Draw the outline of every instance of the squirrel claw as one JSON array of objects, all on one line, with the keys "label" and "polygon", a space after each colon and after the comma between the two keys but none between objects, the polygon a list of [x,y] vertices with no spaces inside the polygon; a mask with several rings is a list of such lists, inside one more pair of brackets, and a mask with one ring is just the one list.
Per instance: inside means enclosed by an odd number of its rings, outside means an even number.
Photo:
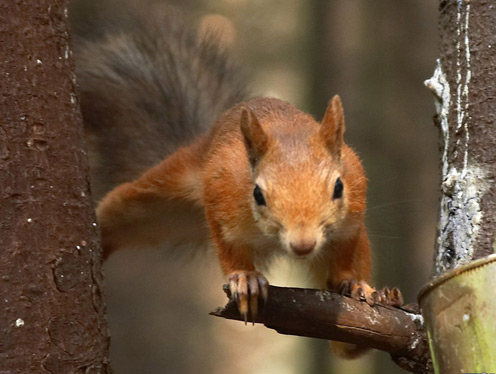
[{"label": "squirrel claw", "polygon": [[248,320],[248,314],[250,314],[253,323],[254,325],[259,309],[259,301],[265,302],[267,300],[268,292],[268,283],[264,276],[260,273],[255,271],[234,271],[228,275],[228,281],[232,297],[234,298],[238,305],[238,311],[243,318],[246,324]]},{"label": "squirrel claw", "polygon": [[403,297],[400,290],[396,287],[390,288],[384,287],[383,289],[378,292],[379,296],[379,302],[384,305],[388,305],[396,307],[402,306],[403,304]]},{"label": "squirrel claw", "polygon": [[352,298],[359,301],[365,301],[368,305],[373,306],[380,302],[381,302],[380,295],[377,291],[366,282],[362,280],[361,281],[353,280],[343,280],[340,284],[338,288],[339,294],[349,296]]},{"label": "squirrel claw", "polygon": [[379,303],[385,305],[398,307],[403,305],[403,298],[401,292],[397,287],[389,288],[385,287],[382,289],[377,291],[366,282],[365,281],[349,280],[343,280],[338,287],[338,292],[342,295],[349,296],[354,299],[360,301],[366,301],[368,305],[373,306]]}]

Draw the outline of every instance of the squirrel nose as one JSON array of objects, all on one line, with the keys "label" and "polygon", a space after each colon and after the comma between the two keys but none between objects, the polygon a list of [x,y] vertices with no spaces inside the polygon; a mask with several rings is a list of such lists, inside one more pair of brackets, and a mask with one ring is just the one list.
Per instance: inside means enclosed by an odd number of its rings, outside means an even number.
[{"label": "squirrel nose", "polygon": [[290,246],[293,252],[298,256],[304,256],[312,252],[316,245],[316,240],[308,240],[306,241],[290,242]]}]

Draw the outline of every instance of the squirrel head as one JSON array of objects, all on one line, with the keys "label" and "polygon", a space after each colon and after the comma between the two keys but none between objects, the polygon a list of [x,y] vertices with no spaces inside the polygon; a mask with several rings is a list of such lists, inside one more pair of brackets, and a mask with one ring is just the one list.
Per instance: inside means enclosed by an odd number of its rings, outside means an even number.
[{"label": "squirrel head", "polygon": [[[298,111],[288,104],[274,100],[276,109],[272,107],[260,110],[261,116],[256,115],[257,108],[253,110],[245,107],[241,109],[240,125],[251,169],[252,187],[251,205],[254,218],[258,226],[266,235],[278,237],[282,247],[294,258],[314,258],[322,254],[323,248],[331,248],[333,240],[343,240],[354,235],[362,219],[365,208],[365,195],[366,183],[361,165],[354,153],[344,143],[345,126],[343,109],[340,98],[336,95],[329,103],[323,119],[320,124],[308,115]],[[349,152],[356,165],[352,165],[357,170],[349,170]]]}]

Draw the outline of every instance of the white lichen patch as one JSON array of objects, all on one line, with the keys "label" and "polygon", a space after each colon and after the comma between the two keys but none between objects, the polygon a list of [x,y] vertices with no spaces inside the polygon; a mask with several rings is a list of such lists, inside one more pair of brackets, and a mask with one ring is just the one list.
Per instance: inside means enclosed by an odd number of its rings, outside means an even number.
[{"label": "white lichen patch", "polygon": [[[457,49],[458,53],[457,58],[457,100],[456,98],[457,104],[456,108],[457,112],[457,132],[464,126],[465,136],[464,165],[464,170],[467,166],[468,158],[468,147],[470,136],[468,129],[469,87],[471,76],[470,45],[469,38],[469,27],[470,5],[469,1],[466,3],[465,14],[465,18],[462,23],[462,5],[461,1],[458,5],[457,18]],[[462,54],[461,43],[463,38],[464,50],[465,54]],[[465,79],[462,79],[462,72],[465,72]],[[462,67],[462,62],[464,62],[464,67]]]},{"label": "white lichen patch", "polygon": [[423,326],[424,322],[424,319],[422,315],[420,314],[415,314],[411,313],[413,314],[409,314],[414,322],[418,323],[421,326]]},{"label": "white lichen patch", "polygon": [[326,300],[325,295],[323,291],[318,291],[316,294],[316,296],[318,296],[320,301],[323,302],[327,301]]},{"label": "white lichen patch", "polygon": [[455,267],[463,265],[471,261],[473,253],[473,248],[478,236],[483,216],[481,208],[481,199],[488,187],[485,178],[486,172],[475,165],[468,164],[461,172],[452,166],[444,178],[442,184],[442,191],[439,228],[439,234],[437,242],[436,265],[436,275],[448,270],[441,264],[446,264],[444,256],[449,252],[452,259],[450,267]]},{"label": "white lichen patch", "polygon": [[420,338],[418,337],[416,337],[412,342],[410,345],[410,350],[412,351],[417,347],[420,342]]},{"label": "white lichen patch", "polygon": [[436,68],[432,77],[424,82],[424,83],[433,93],[435,97],[435,104],[444,144],[442,158],[442,172],[443,176],[447,174],[448,166],[447,154],[449,142],[449,132],[448,117],[450,106],[450,86],[442,69],[440,60],[438,58]]},{"label": "white lichen patch", "polygon": [[24,326],[25,323],[23,319],[19,318],[17,318],[15,322],[16,327],[20,327]]},{"label": "white lichen patch", "polygon": [[[459,0],[457,14],[457,47],[455,81],[456,91],[453,99],[451,95],[450,86],[443,71],[439,59],[433,77],[424,83],[436,95],[436,108],[438,115],[443,145],[442,162],[442,193],[440,205],[439,235],[437,241],[436,264],[435,273],[439,274],[450,268],[459,266],[471,261],[473,253],[473,248],[478,236],[483,216],[481,209],[481,199],[488,187],[485,178],[486,172],[469,159],[470,131],[469,97],[471,76],[471,63],[469,29],[470,25],[470,2]],[[454,167],[448,159],[451,137],[457,137],[456,145],[452,159],[457,160],[459,155],[463,155],[463,166]],[[451,134],[448,119],[451,110],[454,115]],[[459,137],[460,132],[465,137]]]},{"label": "white lichen patch", "polygon": [[379,322],[375,316],[376,315],[370,314],[366,317],[368,321],[369,321],[371,325],[375,325],[379,323]]}]

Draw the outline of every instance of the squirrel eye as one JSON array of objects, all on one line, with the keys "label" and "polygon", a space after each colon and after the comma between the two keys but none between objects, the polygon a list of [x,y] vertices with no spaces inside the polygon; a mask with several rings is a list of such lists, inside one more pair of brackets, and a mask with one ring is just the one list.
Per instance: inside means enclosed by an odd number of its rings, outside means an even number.
[{"label": "squirrel eye", "polygon": [[343,192],[344,187],[342,182],[340,178],[338,177],[335,183],[334,191],[332,199],[337,199],[342,198]]},{"label": "squirrel eye", "polygon": [[257,205],[261,206],[261,205],[265,206],[266,204],[266,202],[261,189],[258,185],[256,185],[253,194],[254,198],[257,204]]}]

